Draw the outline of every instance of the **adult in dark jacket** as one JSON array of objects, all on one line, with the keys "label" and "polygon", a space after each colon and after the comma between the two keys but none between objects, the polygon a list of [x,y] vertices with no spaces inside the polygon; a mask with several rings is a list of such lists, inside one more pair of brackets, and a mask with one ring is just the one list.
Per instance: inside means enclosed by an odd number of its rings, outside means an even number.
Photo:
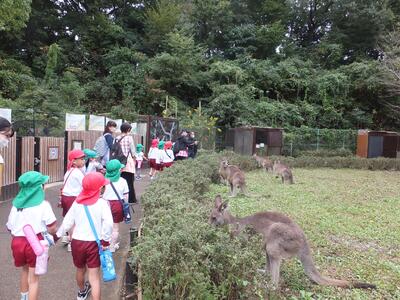
[{"label": "adult in dark jacket", "polygon": [[109,161],[109,153],[111,148],[113,144],[114,138],[113,134],[116,132],[117,126],[116,122],[115,122],[111,120],[107,122],[103,135],[106,141],[108,148],[106,154],[101,160],[102,165],[105,166],[108,161]]},{"label": "adult in dark jacket", "polygon": [[191,131],[188,139],[189,143],[188,148],[188,157],[194,159],[197,153],[197,148],[198,142],[195,137],[195,133]]},{"label": "adult in dark jacket", "polygon": [[187,130],[182,130],[180,137],[177,139],[175,143],[173,148],[174,150],[175,160],[183,160],[188,158],[188,147],[190,143]]}]

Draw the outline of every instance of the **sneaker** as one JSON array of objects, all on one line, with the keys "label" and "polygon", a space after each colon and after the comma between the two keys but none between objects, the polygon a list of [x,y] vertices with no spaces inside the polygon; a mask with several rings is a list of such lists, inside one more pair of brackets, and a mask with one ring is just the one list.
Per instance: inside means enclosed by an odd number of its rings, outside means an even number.
[{"label": "sneaker", "polygon": [[87,299],[90,293],[91,289],[91,287],[89,283],[87,282],[85,282],[85,286],[83,291],[78,291],[77,300],[83,300]]},{"label": "sneaker", "polygon": [[68,243],[67,247],[67,251],[70,252],[72,252],[71,243]]},{"label": "sneaker", "polygon": [[136,177],[136,180],[141,180],[143,178],[141,177]]},{"label": "sneaker", "polygon": [[70,243],[69,236],[62,236],[61,241],[63,244],[69,244]]}]

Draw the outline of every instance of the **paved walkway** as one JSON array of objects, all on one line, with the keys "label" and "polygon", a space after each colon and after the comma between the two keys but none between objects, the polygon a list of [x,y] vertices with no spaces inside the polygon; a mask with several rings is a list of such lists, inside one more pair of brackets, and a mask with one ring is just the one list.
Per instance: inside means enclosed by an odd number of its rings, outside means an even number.
[{"label": "paved walkway", "polygon": [[[76,299],[77,292],[77,288],[75,280],[75,269],[73,264],[71,255],[61,243],[56,243],[58,244],[50,249],[50,259],[47,274],[41,277],[39,287],[39,299],[54,300],[71,300]],[[19,281],[20,271],[14,267],[10,244],[11,238],[5,226],[11,207],[11,201],[0,203],[0,300],[10,300],[19,299]],[[133,217],[134,221],[132,225],[128,225],[121,223],[121,247],[114,256],[118,277],[116,281],[109,283],[102,283],[102,299],[109,300],[120,299],[119,294],[119,289],[123,281],[122,274],[125,267],[125,263],[129,248],[129,230],[131,226],[138,226],[139,220],[141,216],[140,204],[134,204],[135,213]],[[46,198],[51,204],[59,222],[62,222],[61,209],[57,207],[60,184],[56,184],[46,189]],[[135,188],[137,197],[139,200],[149,183],[148,176],[140,181],[135,181]]]}]

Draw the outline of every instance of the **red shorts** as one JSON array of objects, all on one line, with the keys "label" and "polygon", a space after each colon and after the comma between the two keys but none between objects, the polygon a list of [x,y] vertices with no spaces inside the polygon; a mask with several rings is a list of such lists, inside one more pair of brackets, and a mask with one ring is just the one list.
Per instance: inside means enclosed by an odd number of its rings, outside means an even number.
[{"label": "red shorts", "polygon": [[[27,265],[31,268],[35,268],[36,264],[36,256],[28,241],[25,237],[22,236],[12,237],[11,247],[14,259],[14,263],[16,267],[21,267]],[[43,238],[41,234],[36,235],[38,236],[39,240],[43,240]]]},{"label": "red shorts", "polygon": [[76,198],[76,196],[66,196],[62,195],[61,198],[61,206],[63,210],[63,212],[62,214],[64,218],[65,216],[69,210]]},{"label": "red shorts", "polygon": [[157,168],[156,159],[149,159],[149,164],[150,168],[156,169]]},{"label": "red shorts", "polygon": [[123,208],[121,202],[118,200],[110,200],[112,201],[107,201],[109,202],[113,218],[113,222],[115,223],[119,223],[122,222],[124,218],[123,213]]},{"label": "red shorts", "polygon": [[71,244],[73,261],[74,265],[78,268],[85,268],[86,265],[89,268],[95,268],[100,267],[100,260],[98,244],[94,241],[84,241],[72,239]]},{"label": "red shorts", "polygon": [[168,168],[172,166],[173,164],[173,162],[167,162],[163,164],[165,168]]},{"label": "red shorts", "polygon": [[156,164],[156,170],[161,171],[163,171],[164,165],[165,164]]}]

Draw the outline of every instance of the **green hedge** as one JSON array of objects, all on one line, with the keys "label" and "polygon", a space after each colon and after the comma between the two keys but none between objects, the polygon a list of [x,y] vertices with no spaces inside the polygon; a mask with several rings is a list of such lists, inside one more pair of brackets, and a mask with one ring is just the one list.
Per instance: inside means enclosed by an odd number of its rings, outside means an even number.
[{"label": "green hedge", "polygon": [[321,168],[325,167],[338,169],[341,168],[362,169],[373,170],[381,170],[400,171],[400,159],[384,158],[374,158],[370,159],[364,158],[360,158],[355,156],[347,157],[331,157],[309,156],[303,156],[294,158],[292,157],[279,157],[275,156],[270,158],[273,160],[277,160],[278,159],[285,163],[291,167],[298,168]]},{"label": "green hedge", "polygon": [[[218,166],[221,155],[227,156],[232,163],[236,163],[245,169],[250,170],[256,166],[252,158],[235,156],[231,153],[201,155],[195,160],[189,160],[176,163],[173,167],[164,171],[155,182],[153,182],[142,197],[141,201],[144,209],[143,234],[138,244],[133,250],[140,262],[143,274],[142,283],[145,299],[248,299],[256,295],[262,295],[263,288],[261,284],[263,278],[256,274],[255,270],[263,265],[263,257],[260,253],[260,237],[254,236],[248,241],[243,237],[231,239],[226,229],[216,228],[208,224],[209,215],[213,206],[213,199],[204,198],[211,182],[218,180]],[[254,243],[254,247],[249,247],[249,243]]]}]

